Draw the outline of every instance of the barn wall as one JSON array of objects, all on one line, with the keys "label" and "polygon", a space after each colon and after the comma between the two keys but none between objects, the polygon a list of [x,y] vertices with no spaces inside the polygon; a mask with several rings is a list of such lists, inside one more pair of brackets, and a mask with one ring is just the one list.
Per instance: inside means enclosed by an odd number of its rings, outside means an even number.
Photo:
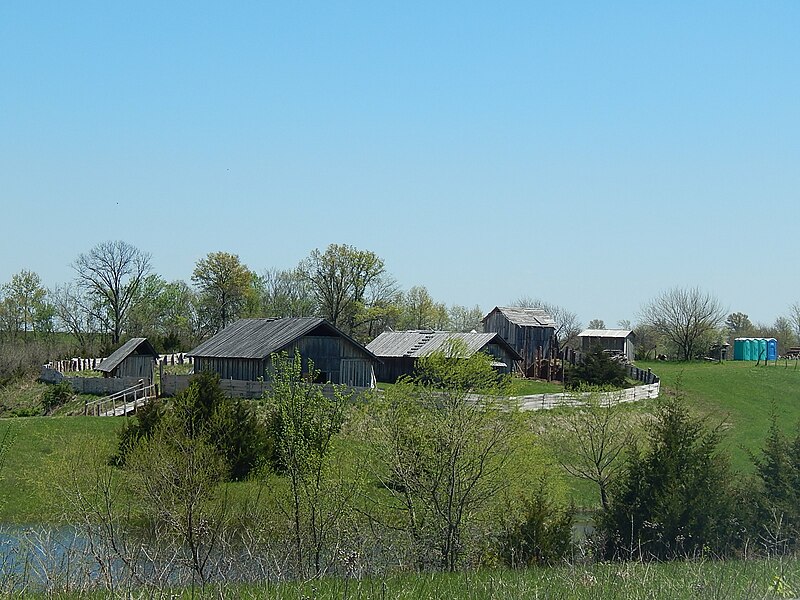
[{"label": "barn wall", "polygon": [[228,380],[256,381],[265,376],[265,368],[264,361],[256,359],[230,358],[202,357],[195,357],[194,369],[197,373],[206,371],[210,371],[219,374],[220,378]]},{"label": "barn wall", "polygon": [[135,377],[153,379],[154,365],[154,358],[149,355],[136,355],[134,354],[127,357],[114,371],[114,377]]},{"label": "barn wall", "polygon": [[489,314],[483,331],[497,333],[522,356],[525,362],[530,365],[537,357],[537,350],[539,350],[540,356],[544,357],[549,353],[554,330],[548,327],[522,327],[510,322],[500,311]]}]

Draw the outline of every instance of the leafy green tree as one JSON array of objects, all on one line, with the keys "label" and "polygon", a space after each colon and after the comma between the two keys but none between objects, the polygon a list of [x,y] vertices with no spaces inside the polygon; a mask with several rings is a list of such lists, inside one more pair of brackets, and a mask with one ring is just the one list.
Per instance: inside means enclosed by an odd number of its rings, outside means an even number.
[{"label": "leafy green tree", "polygon": [[584,385],[595,386],[608,386],[619,388],[624,386],[627,373],[625,367],[600,348],[595,348],[583,356],[583,361],[568,369],[566,379],[566,386],[572,389],[576,389]]},{"label": "leafy green tree", "polygon": [[458,332],[468,332],[472,331],[483,332],[483,325],[482,321],[484,314],[480,307],[477,305],[471,308],[459,305],[453,305],[448,309],[449,325],[449,329]]},{"label": "leafy green tree", "polygon": [[107,241],[96,245],[86,253],[79,255],[72,265],[77,275],[76,284],[83,293],[83,309],[90,311],[111,335],[111,342],[113,346],[119,343],[128,314],[144,280],[151,270],[151,256],[123,241]]},{"label": "leafy green tree", "polygon": [[606,329],[605,322],[601,319],[593,319],[588,322],[587,329],[597,329],[602,330]]},{"label": "leafy green tree", "polygon": [[191,280],[197,288],[200,295],[200,310],[205,325],[208,330],[215,332],[225,327],[241,315],[253,293],[253,273],[242,263],[237,255],[224,252],[213,252],[197,261]]},{"label": "leafy green tree", "polygon": [[12,276],[11,280],[0,288],[0,317],[4,330],[15,336],[20,333],[25,334],[31,331],[50,331],[52,327],[52,308],[47,300],[47,290],[43,287],[39,275],[31,271],[23,270]]},{"label": "leafy green tree", "polygon": [[728,459],[719,449],[720,427],[709,428],[703,420],[690,416],[681,398],[670,397],[660,402],[654,420],[647,428],[648,443],[644,451],[631,448],[625,468],[611,494],[608,508],[599,517],[599,529],[605,534],[607,555],[618,558],[671,559],[696,556],[705,553],[721,556],[731,551],[740,533],[736,528],[738,502]]},{"label": "leafy green tree", "polygon": [[308,364],[306,372],[299,352],[291,356],[284,352],[271,358],[270,389],[265,395],[268,412],[268,421],[274,444],[274,463],[278,471],[287,477],[289,484],[289,499],[282,507],[292,523],[292,546],[294,563],[303,575],[319,576],[322,572],[324,554],[332,549],[340,523],[346,516],[346,507],[353,492],[332,476],[336,436],[342,426],[348,399],[337,386],[331,395],[326,395],[321,386],[312,383],[316,377],[313,364]]},{"label": "leafy green tree", "polygon": [[724,325],[732,337],[746,337],[751,335],[753,329],[753,325],[748,315],[740,312],[733,312],[728,315],[725,320]]},{"label": "leafy green tree", "polygon": [[516,415],[511,411],[498,409],[489,398],[503,391],[506,381],[492,370],[490,357],[481,353],[469,356],[462,344],[454,346],[420,360],[417,374],[412,378],[403,378],[381,398],[370,403],[368,409],[371,422],[368,428],[373,470],[392,499],[386,517],[389,523],[406,531],[412,542],[419,568],[434,567],[449,571],[455,571],[474,548],[477,528],[494,502],[499,501],[514,479],[508,472],[514,464],[522,437]]},{"label": "leafy green tree", "polygon": [[296,269],[290,270],[281,270],[274,269],[266,271],[256,279],[255,287],[259,300],[259,309],[262,316],[269,317],[296,317],[313,316],[316,312],[316,305],[309,281],[302,276]]},{"label": "leafy green tree", "polygon": [[425,286],[414,286],[403,295],[402,306],[402,312],[399,324],[401,329],[407,329],[420,330],[424,329],[445,330],[448,326],[448,316],[446,304],[435,302]]}]

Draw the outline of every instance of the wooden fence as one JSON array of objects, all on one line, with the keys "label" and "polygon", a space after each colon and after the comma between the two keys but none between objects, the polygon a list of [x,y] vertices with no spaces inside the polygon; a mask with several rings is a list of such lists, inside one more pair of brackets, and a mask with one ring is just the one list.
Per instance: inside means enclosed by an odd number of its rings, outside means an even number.
[{"label": "wooden fence", "polygon": [[572,407],[586,405],[588,398],[595,398],[602,404],[612,404],[632,402],[648,399],[654,399],[658,397],[660,392],[660,382],[609,392],[592,392],[541,394],[510,398],[509,400],[515,403],[519,410],[527,411],[534,410],[543,410],[561,407]]},{"label": "wooden fence", "polygon": [[[63,373],[68,372],[78,372],[96,369],[105,358],[85,358],[77,357],[75,358],[52,361],[44,367]],[[166,365],[187,364],[193,364],[193,358],[188,356],[184,353],[175,353],[171,354],[160,355],[157,363]]]}]

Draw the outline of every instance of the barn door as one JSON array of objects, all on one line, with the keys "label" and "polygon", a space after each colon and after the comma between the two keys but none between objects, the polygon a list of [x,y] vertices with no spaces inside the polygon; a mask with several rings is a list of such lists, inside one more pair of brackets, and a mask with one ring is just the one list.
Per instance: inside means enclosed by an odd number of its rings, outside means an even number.
[{"label": "barn door", "polygon": [[371,387],[373,378],[372,369],[372,365],[370,361],[359,359],[342,359],[340,370],[340,383],[346,385],[354,387]]}]

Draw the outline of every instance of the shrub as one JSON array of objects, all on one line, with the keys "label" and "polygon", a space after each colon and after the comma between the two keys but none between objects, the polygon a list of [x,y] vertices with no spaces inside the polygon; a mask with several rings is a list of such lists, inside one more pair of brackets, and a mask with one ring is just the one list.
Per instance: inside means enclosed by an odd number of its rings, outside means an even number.
[{"label": "shrub", "polygon": [[584,361],[567,370],[566,379],[566,388],[576,389],[584,385],[595,386],[611,386],[617,388],[624,386],[627,373],[623,365],[601,349],[596,348],[584,356]]},{"label": "shrub", "polygon": [[65,381],[48,386],[42,398],[42,403],[45,414],[48,414],[55,409],[69,402],[75,395],[71,385]]}]

